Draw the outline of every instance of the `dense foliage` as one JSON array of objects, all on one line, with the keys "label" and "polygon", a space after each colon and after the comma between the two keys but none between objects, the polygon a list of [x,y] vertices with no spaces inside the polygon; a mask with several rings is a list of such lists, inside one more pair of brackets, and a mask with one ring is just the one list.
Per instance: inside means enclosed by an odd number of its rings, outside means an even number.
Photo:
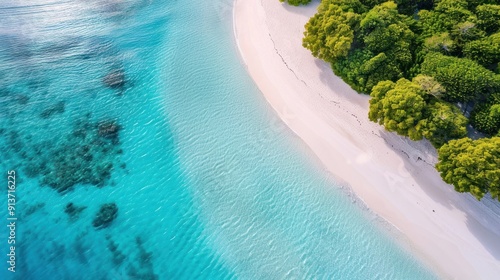
[{"label": "dense foliage", "polygon": [[311,0],[278,0],[281,2],[287,2],[289,4],[294,6],[305,5],[311,2]]},{"label": "dense foliage", "polygon": [[425,58],[421,66],[422,73],[432,76],[446,88],[447,94],[445,94],[444,99],[454,102],[459,102],[480,101],[484,100],[492,93],[496,90],[500,89],[500,80],[498,76],[472,60],[448,56],[438,53],[429,53]]},{"label": "dense foliage", "polygon": [[[479,198],[479,189],[492,192],[498,187],[498,180],[487,183],[480,181],[480,177],[458,172],[453,179],[442,168],[453,165],[452,161],[464,152],[450,143],[468,143],[470,164],[486,164],[477,155],[484,154],[482,149],[488,148],[494,161],[498,161],[500,146],[498,139],[488,137],[500,134],[500,3],[496,0],[397,0],[393,1],[375,0],[322,0],[317,12],[305,26],[303,46],[311,51],[313,55],[330,63],[334,72],[356,90],[371,95],[369,118],[389,130],[414,140],[426,138],[439,150],[441,173],[446,182],[453,183],[459,191],[469,191]],[[473,127],[487,137],[476,141],[466,138],[469,119]],[[463,138],[462,142],[448,141]],[[462,185],[469,184],[469,189]]]},{"label": "dense foliage", "polygon": [[441,96],[444,92],[444,88],[431,77],[421,75],[414,78],[412,82],[403,78],[394,83],[391,81],[383,81],[376,85],[372,90],[370,104],[369,119],[382,125],[388,130],[396,132],[400,135],[407,136],[413,140],[420,140],[424,137],[430,140],[433,145],[437,147],[441,146],[449,140],[459,138],[466,136],[466,129],[467,119],[461,114],[457,108],[450,104],[436,99],[436,96]]},{"label": "dense foliage", "polygon": [[494,137],[480,139],[475,141],[468,138],[464,138],[457,140],[453,140],[439,148],[439,162],[436,166],[442,177],[446,182],[454,185],[456,190],[460,192],[469,192],[474,195],[477,199],[481,199],[486,192],[490,192],[493,198],[497,198],[500,202],[500,151],[498,148],[500,145],[500,137]]},{"label": "dense foliage", "polygon": [[475,127],[484,132],[490,134],[500,133],[500,93],[497,93],[490,95],[487,101],[477,106],[471,115],[471,122]]}]

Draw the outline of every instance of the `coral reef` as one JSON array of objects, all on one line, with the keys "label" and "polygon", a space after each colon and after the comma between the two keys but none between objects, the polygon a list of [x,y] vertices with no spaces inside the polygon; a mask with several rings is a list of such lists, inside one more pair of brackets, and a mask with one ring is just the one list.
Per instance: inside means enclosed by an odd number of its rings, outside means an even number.
[{"label": "coral reef", "polygon": [[108,248],[112,254],[112,262],[116,265],[121,265],[126,258],[126,257],[119,249],[117,245],[111,238],[111,236],[107,235],[106,234],[106,239],[108,242]]},{"label": "coral reef", "polygon": [[152,252],[147,252],[143,245],[142,239],[138,235],[136,238],[136,244],[139,251],[137,258],[137,262],[139,266],[138,268],[131,264],[128,269],[128,276],[132,279],[157,280],[160,278],[154,273],[154,268],[152,260]]},{"label": "coral reef", "polygon": [[65,103],[64,101],[60,101],[50,107],[46,109],[41,112],[40,117],[43,119],[47,119],[53,116],[53,115],[60,114],[64,113],[65,109]]},{"label": "coral reef", "polygon": [[67,204],[64,210],[65,213],[68,214],[69,218],[70,221],[72,222],[78,219],[81,212],[87,208],[86,206],[77,206],[73,203],[71,202]]},{"label": "coral reef", "polygon": [[109,226],[112,222],[118,215],[118,208],[116,204],[114,203],[108,203],[101,205],[101,206],[92,223],[95,228],[100,229],[104,228]]},{"label": "coral reef", "polygon": [[116,89],[123,90],[126,82],[125,78],[125,74],[123,70],[121,69],[117,69],[119,70],[113,70],[106,75],[103,79],[103,83],[108,87],[112,89]]},{"label": "coral reef", "polygon": [[35,213],[41,209],[45,206],[45,203],[36,203],[38,204],[30,205],[30,206],[25,209],[27,210],[23,213],[22,217],[25,218]]},{"label": "coral reef", "polygon": [[[41,143],[37,145],[33,145],[33,149],[29,152],[24,151],[24,157],[28,160],[23,170],[28,177],[34,177],[41,176],[40,180],[42,184],[50,187],[60,192],[64,192],[72,190],[78,184],[87,184],[102,187],[107,184],[115,167],[121,165],[119,158],[120,151],[119,144],[119,134],[120,126],[113,120],[107,120],[96,124],[86,119],[78,122],[72,133],[68,135],[59,145],[54,146],[49,143]],[[22,144],[16,132],[11,132],[11,147],[21,153]]]},{"label": "coral reef", "polygon": [[118,140],[118,133],[121,128],[117,123],[116,121],[112,120],[108,120],[102,122],[98,124],[98,132],[99,136],[109,139],[112,139],[113,141]]}]

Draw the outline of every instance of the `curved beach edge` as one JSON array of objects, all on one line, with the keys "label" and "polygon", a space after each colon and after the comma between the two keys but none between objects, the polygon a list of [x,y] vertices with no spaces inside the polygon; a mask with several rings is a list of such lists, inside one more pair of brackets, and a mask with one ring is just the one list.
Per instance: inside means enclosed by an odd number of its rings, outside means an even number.
[{"label": "curved beach edge", "polygon": [[494,279],[500,272],[500,206],[489,198],[479,202],[469,195],[456,193],[451,186],[443,182],[434,167],[436,160],[436,150],[426,141],[413,142],[405,138],[384,131],[382,127],[368,121],[368,96],[358,94],[332,72],[328,64],[312,57],[309,51],[301,47],[304,25],[316,11],[317,1],[305,7],[292,7],[284,5],[276,0],[235,0],[233,11],[234,34],[243,61],[249,73],[266,99],[291,130],[300,137],[334,176],[349,184],[355,193],[375,213],[396,227],[409,241],[413,252],[441,277],[456,279]]}]

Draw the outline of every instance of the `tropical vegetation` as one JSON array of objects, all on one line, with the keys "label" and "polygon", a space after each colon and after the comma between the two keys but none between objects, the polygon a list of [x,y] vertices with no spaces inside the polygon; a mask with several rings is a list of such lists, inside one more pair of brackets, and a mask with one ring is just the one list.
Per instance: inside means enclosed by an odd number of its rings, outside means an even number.
[{"label": "tropical vegetation", "polygon": [[[314,56],[331,64],[333,71],[358,92],[369,94],[372,98],[370,102],[369,119],[382,125],[388,130],[413,140],[428,139],[438,150],[439,162],[436,166],[444,181],[453,185],[458,192],[469,192],[479,199],[488,192],[500,201],[500,68],[500,5],[498,0],[397,0],[393,1],[375,0],[322,0],[317,12],[305,26],[303,44]],[[467,137],[467,125],[483,135],[475,140]]]},{"label": "tropical vegetation", "polygon": [[281,2],[287,2],[289,4],[294,6],[305,5],[311,2],[313,0],[278,0]]}]

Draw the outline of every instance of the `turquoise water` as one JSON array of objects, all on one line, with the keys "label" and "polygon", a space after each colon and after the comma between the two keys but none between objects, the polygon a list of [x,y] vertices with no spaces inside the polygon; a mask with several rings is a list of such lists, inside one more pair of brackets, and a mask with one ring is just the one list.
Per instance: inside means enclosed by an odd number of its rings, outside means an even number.
[{"label": "turquoise water", "polygon": [[[0,231],[2,262],[0,279],[391,279],[431,279],[435,277],[396,243],[374,216],[322,169],[300,141],[275,116],[242,66],[232,34],[232,0],[198,1],[33,1],[5,0],[0,3],[0,166],[7,185],[7,170],[16,170],[16,273],[7,270],[8,228]],[[94,226],[95,216],[105,203],[116,203],[118,215],[101,229]],[[7,217],[7,200],[1,199],[2,217]]]}]

